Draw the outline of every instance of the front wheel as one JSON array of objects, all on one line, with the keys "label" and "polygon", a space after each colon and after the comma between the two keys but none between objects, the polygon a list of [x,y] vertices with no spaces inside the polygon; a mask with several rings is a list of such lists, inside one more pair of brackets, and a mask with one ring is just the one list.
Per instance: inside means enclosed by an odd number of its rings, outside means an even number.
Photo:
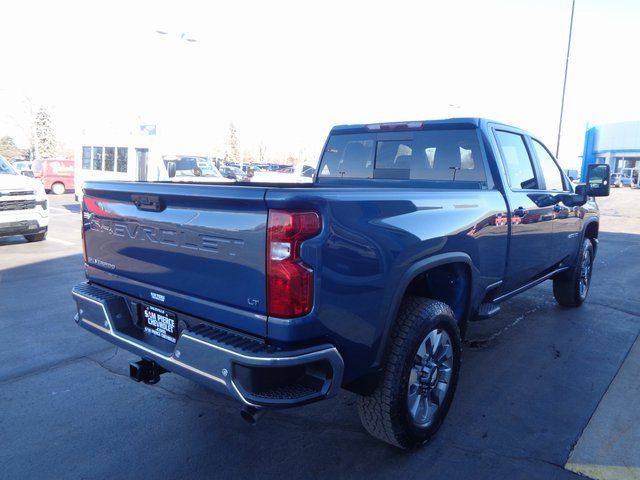
[{"label": "front wheel", "polygon": [[590,286],[593,267],[594,253],[593,245],[589,239],[584,239],[582,244],[576,261],[573,267],[556,278],[553,279],[553,291],[555,299],[561,306],[568,307],[578,307],[583,303],[587,296]]},{"label": "front wheel", "polygon": [[51,187],[51,192],[56,195],[61,195],[65,193],[66,189],[64,184],[60,182],[55,182]]},{"label": "front wheel", "polygon": [[30,242],[37,242],[45,240],[47,235],[47,231],[46,228],[43,232],[35,234],[24,235],[27,241]]},{"label": "front wheel", "polygon": [[370,434],[377,438],[400,448],[412,448],[425,443],[437,432],[449,409],[456,388],[460,366],[461,346],[460,333],[454,314],[445,303],[418,297],[407,297],[402,304],[390,342],[390,346],[379,384],[372,395],[358,397],[358,410],[363,425]]}]

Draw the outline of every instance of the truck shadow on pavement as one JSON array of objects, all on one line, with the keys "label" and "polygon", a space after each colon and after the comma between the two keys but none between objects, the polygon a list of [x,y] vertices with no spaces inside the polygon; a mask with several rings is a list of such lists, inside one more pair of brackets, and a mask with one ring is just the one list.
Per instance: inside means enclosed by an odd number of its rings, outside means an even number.
[{"label": "truck shadow on pavement", "polygon": [[296,409],[268,412],[254,428],[240,420],[239,405],[172,374],[164,375],[156,386],[137,384],[128,378],[128,363],[135,358],[78,328],[73,321],[74,305],[69,292],[73,284],[83,278],[80,254],[0,270],[0,323],[6,348],[0,355],[0,445],[0,461],[8,477],[165,478],[326,478],[330,477],[407,478],[579,478],[562,467],[637,336],[640,328],[637,299],[612,297],[611,292],[624,292],[625,286],[640,282],[640,273],[630,264],[617,261],[621,252],[640,248],[640,235],[602,233],[589,301],[577,310],[562,309],[554,303],[549,282],[505,303],[497,318],[471,324],[466,339],[460,383],[449,417],[429,446],[412,453],[402,452],[370,438],[358,422],[355,395],[342,391],[337,398]]}]

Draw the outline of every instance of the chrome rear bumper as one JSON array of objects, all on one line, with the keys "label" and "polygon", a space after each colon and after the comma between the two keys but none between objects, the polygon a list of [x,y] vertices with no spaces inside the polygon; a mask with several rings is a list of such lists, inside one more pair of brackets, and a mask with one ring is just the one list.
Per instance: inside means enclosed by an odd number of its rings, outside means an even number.
[{"label": "chrome rear bumper", "polygon": [[80,326],[123,348],[158,364],[167,370],[196,381],[211,389],[236,399],[248,406],[287,407],[308,403],[335,395],[340,388],[344,366],[342,358],[334,346],[328,345],[292,350],[274,348],[258,340],[215,327],[204,322],[195,325],[190,320],[190,325],[181,331],[176,345],[162,340],[162,348],[147,341],[148,337],[133,325],[131,300],[113,291],[88,283],[80,283],[71,292],[79,310],[75,320]]}]

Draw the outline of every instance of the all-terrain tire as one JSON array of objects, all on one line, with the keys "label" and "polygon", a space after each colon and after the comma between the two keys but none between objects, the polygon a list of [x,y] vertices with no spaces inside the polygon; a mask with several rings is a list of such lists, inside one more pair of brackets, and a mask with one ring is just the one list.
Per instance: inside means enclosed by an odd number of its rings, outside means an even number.
[{"label": "all-terrain tire", "polygon": [[[450,307],[439,301],[410,296],[404,299],[399,311],[389,343],[386,359],[378,386],[372,395],[358,396],[358,410],[361,421],[366,430],[374,437],[400,448],[412,448],[424,444],[437,432],[448,411],[453,398],[458,379],[460,365],[461,345],[460,331],[454,315]],[[409,379],[419,347],[432,330],[444,330],[449,336],[453,354],[452,359],[451,375],[446,393],[430,425],[422,427],[412,421],[408,405],[408,395]]]},{"label": "all-terrain tire", "polygon": [[37,242],[45,240],[47,235],[47,230],[44,231],[36,234],[24,235],[27,241],[30,242]]},{"label": "all-terrain tire", "polygon": [[[593,267],[594,255],[593,245],[589,239],[585,238],[578,253],[574,266],[557,277],[553,279],[553,290],[554,296],[558,304],[564,307],[574,308],[582,305],[587,296],[591,280],[591,275]],[[586,285],[583,283],[586,279]]]}]

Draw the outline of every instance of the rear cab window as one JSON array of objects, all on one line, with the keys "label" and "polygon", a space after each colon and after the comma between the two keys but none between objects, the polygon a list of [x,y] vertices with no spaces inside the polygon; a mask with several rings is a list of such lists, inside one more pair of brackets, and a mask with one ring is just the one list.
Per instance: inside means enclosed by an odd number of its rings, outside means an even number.
[{"label": "rear cab window", "polygon": [[319,177],[352,178],[373,178],[373,152],[375,141],[370,134],[352,134],[350,135],[333,135],[330,137],[324,152],[319,170]]},{"label": "rear cab window", "polygon": [[318,171],[318,181],[331,178],[358,179],[415,180],[447,182],[474,182],[486,183],[487,179],[483,152],[481,148],[477,129],[447,129],[369,133],[334,133],[329,137]]}]

